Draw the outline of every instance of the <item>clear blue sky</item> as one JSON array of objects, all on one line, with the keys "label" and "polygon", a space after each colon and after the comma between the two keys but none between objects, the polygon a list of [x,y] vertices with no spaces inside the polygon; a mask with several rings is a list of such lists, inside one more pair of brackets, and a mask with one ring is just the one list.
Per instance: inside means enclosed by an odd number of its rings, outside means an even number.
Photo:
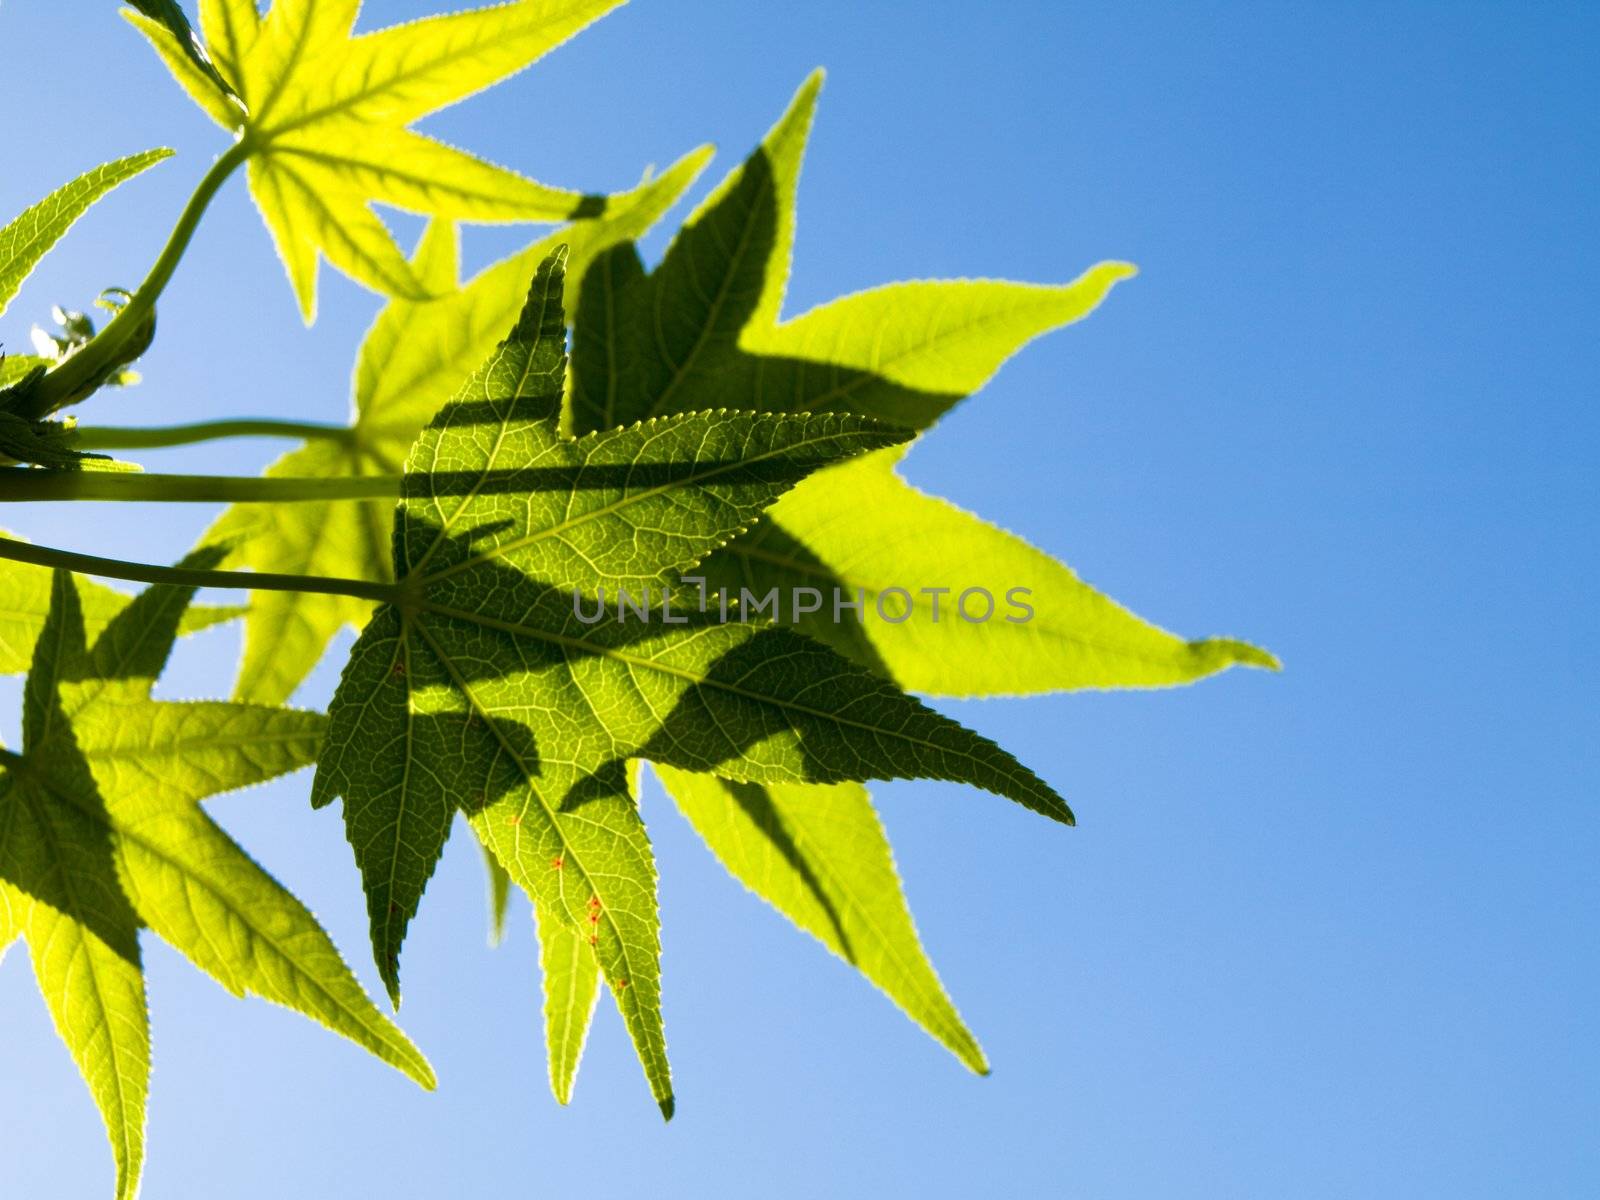
[{"label": "clear blue sky", "polygon": [[[996,1069],[974,1079],[866,985],[729,881],[658,793],[644,801],[663,872],[665,1001],[680,1115],[662,1126],[614,1012],[603,1010],[569,1111],[545,1087],[531,931],[520,913],[506,947],[486,951],[477,852],[455,839],[407,945],[405,1026],[432,1057],[443,1084],[431,1097],[296,1015],[231,998],[151,937],[147,942],[155,1049],[147,1197],[697,1196],[1480,1197],[1600,1195],[1596,589],[1600,267],[1600,9],[1574,4],[1145,5],[637,2],[521,78],[430,122],[429,129],[555,184],[611,188],[709,138],[735,163],[816,64],[831,69],[804,179],[791,311],[882,280],[953,274],[1061,281],[1099,257],[1131,258],[1144,270],[1088,322],[1035,345],[925,440],[908,466],[915,481],[1026,535],[1147,616],[1190,635],[1239,634],[1281,653],[1285,674],[1235,673],[1185,691],[948,705],[1010,746],[1072,800],[1082,826],[1064,831],[974,790],[917,783],[877,789],[925,941]],[[182,153],[99,208],[34,278],[2,331],[14,347],[44,307],[137,279],[220,138],[106,3],[11,0],[0,11],[1,214],[105,158],[165,142]],[[304,332],[259,220],[230,184],[168,295],[144,387],[89,410],[137,422],[243,412],[328,419],[344,412],[352,351],[377,301],[325,271],[322,320]],[[15,952],[0,970],[0,1196],[70,1200],[109,1194],[110,1158],[94,1111]],[[310,812],[305,775],[213,803],[214,812],[319,913],[371,987],[361,898],[336,812]],[[179,555],[210,516],[204,509],[29,508],[3,521],[39,540],[163,561]],[[225,690],[237,632],[197,637],[175,659],[168,695]],[[281,447],[239,442],[203,456],[211,469],[253,471]],[[437,0],[373,0],[368,25],[429,11]],[[521,231],[482,231],[469,244],[479,263],[517,244]],[[4,687],[4,733],[13,736],[17,688]],[[301,698],[326,699],[331,668]]]}]

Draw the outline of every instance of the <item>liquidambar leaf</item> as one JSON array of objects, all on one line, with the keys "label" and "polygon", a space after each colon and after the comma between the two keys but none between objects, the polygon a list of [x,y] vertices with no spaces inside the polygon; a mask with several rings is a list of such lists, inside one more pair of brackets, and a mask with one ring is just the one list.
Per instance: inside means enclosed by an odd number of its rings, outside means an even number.
[{"label": "liquidambar leaf", "polygon": [[0,355],[0,407],[3,407],[4,389],[14,386],[48,369],[52,360],[38,355]]},{"label": "liquidambar leaf", "polygon": [[[987,382],[1007,358],[1035,336],[1087,316],[1132,266],[1103,262],[1068,284],[1051,286],[987,280],[927,281],[889,285],[838,300],[786,321],[780,316],[794,237],[795,192],[821,77],[813,75],[755,152],[693,214],[656,269],[647,274],[634,248],[620,245],[591,267],[574,330],[572,429],[579,433],[707,402],[785,412],[851,411],[922,429]],[[909,690],[963,696],[1087,687],[1147,686],[1188,681],[1235,662],[1272,665],[1270,655],[1227,639],[1188,643],[1147,624],[1079,581],[1068,568],[1006,533],[904,484],[892,470],[897,452],[885,451],[823,470],[780,499],[762,523],[715,554],[695,572],[712,590],[727,588],[761,603],[774,592],[778,618]],[[734,859],[729,869],[781,910],[794,914],[794,879]],[[959,1023],[908,1002],[862,959],[856,963],[971,1065]],[[793,811],[836,803],[821,788],[789,785],[781,795]],[[982,616],[984,591],[994,598],[988,622],[968,623],[957,610],[963,594],[974,587],[966,612]],[[1011,622],[1013,597],[1033,604],[1032,623]],[[922,588],[947,588],[940,620]],[[864,624],[834,602],[866,604]],[[893,607],[897,587],[918,604],[910,610]],[[890,592],[890,619],[878,618],[875,602]],[[709,795],[726,786],[707,779],[698,786]],[[721,807],[726,822],[739,820],[730,800]],[[812,608],[796,617],[797,595]]]},{"label": "liquidambar leaf", "polygon": [[431,294],[427,280],[418,277],[370,205],[374,201],[424,215],[469,221],[558,221],[601,211],[607,199],[548,187],[407,128],[411,123],[518,72],[616,6],[621,0],[523,0],[433,17],[352,37],[360,0],[277,0],[264,18],[242,0],[208,0],[199,10],[207,51],[243,103],[239,104],[193,63],[164,25],[134,13],[130,18],[152,41],[179,80],[211,117],[238,137],[249,158],[249,188],[271,232],[308,324],[315,315],[318,254],[343,273],[381,293],[423,300]]},{"label": "liquidambar leaf", "polygon": [[311,914],[245,854],[202,810],[198,801],[302,767],[314,759],[325,723],[316,713],[229,704],[154,702],[150,697],[193,591],[169,587],[150,588],[110,621],[90,646],[81,601],[69,574],[56,572],[49,617],[38,640],[25,690],[23,753],[0,757],[0,915],[26,938],[42,994],[100,1109],[114,1149],[119,1199],[136,1193],[143,1157],[150,1046],[138,931],[146,925],[234,994],[255,993],[320,1021],[431,1088],[433,1074],[419,1052],[373,1006]]},{"label": "liquidambar leaf", "polygon": [[[712,401],[768,411],[846,411],[921,429],[987,382],[1007,357],[1036,335],[1087,315],[1132,267],[1107,261],[1063,287],[974,280],[896,284],[845,298],[786,322],[778,321],[793,239],[795,193],[821,76],[812,76],[755,152],[693,214],[654,273],[644,275],[634,248],[622,245],[595,261],[575,322],[573,429],[580,432]],[[778,589],[779,617],[915,691],[952,697],[1186,683],[1234,664],[1275,667],[1271,654],[1232,639],[1182,640],[1148,624],[1079,580],[1067,567],[999,529],[906,485],[893,470],[894,453],[831,469],[782,500],[765,521],[705,565],[711,587],[745,588],[756,598]],[[834,595],[849,601],[865,596],[864,621],[835,618]],[[796,618],[790,601],[796,587],[819,592],[820,606]],[[893,588],[905,595],[893,595],[880,617],[876,601]]]},{"label": "liquidambar leaf", "polygon": [[407,465],[408,487],[395,521],[396,601],[380,607],[355,647],[329,712],[332,723],[312,791],[317,804],[343,795],[347,830],[364,877],[379,969],[396,990],[399,946],[458,806],[536,907],[540,921],[584,930],[664,1112],[673,1105],[661,1026],[654,864],[627,780],[627,762],[638,758],[766,783],[925,776],[971,782],[1066,822],[1071,812],[1054,792],[994,744],[933,712],[828,649],[784,630],[676,612],[651,621],[615,608],[581,620],[576,600],[624,590],[639,598],[748,526],[783,491],[822,465],[903,439],[905,433],[850,416],[689,413],[566,441],[557,430],[564,366],[559,255],[542,266],[517,329],[417,441]]},{"label": "liquidambar leaf", "polygon": [[26,278],[49,250],[94,203],[117,186],[171,155],[172,150],[163,148],[148,151],[108,162],[79,177],[28,209],[0,230],[0,315],[4,312]]},{"label": "liquidambar leaf", "polygon": [[[567,244],[575,278],[605,248],[643,233],[678,199],[710,158],[709,147],[702,147],[629,193],[613,198],[603,215],[564,228],[487,269],[458,289],[458,245],[454,225],[438,220],[429,226],[412,260],[414,272],[444,298],[424,303],[396,298],[382,310],[358,352],[354,376],[353,417],[347,438],[316,440],[285,454],[266,471],[276,477],[359,476],[398,472],[419,432],[515,322],[538,264],[559,244]],[[391,578],[391,501],[235,506],[225,511],[205,537],[206,544],[227,545],[229,566],[270,572],[351,577],[382,581]],[[283,703],[322,657],[331,638],[346,624],[360,625],[372,611],[368,602],[349,597],[271,591],[255,593],[245,627],[244,651],[234,699],[271,704]]]}]

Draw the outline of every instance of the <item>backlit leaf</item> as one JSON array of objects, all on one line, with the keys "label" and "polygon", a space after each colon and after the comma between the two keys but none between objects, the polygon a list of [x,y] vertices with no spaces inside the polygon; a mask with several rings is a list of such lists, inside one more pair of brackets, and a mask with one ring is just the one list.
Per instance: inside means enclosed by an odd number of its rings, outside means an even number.
[{"label": "backlit leaf", "polygon": [[588,943],[588,931],[561,921],[552,921],[539,929],[540,955],[549,1074],[552,1091],[559,1104],[569,1104],[592,1016],[601,990],[600,972],[595,956]]},{"label": "backlit leaf", "polygon": [[584,930],[664,1112],[673,1106],[661,1024],[654,864],[627,778],[629,760],[641,759],[770,784],[926,776],[974,783],[1065,822],[1072,814],[1056,794],[997,746],[932,711],[825,647],[782,629],[678,613],[679,622],[629,620],[622,610],[580,620],[573,596],[657,587],[745,528],[781,493],[824,464],[902,440],[905,434],[862,418],[833,414],[686,413],[567,441],[557,430],[564,369],[560,254],[545,262],[514,332],[424,432],[407,460],[408,490],[395,519],[396,599],[380,607],[358,641],[329,711],[332,723],[312,791],[318,804],[343,796],[347,830],[364,878],[379,968],[394,993],[400,943],[459,806],[536,908],[540,921]]},{"label": "backlit leaf", "polygon": [[[28,670],[37,638],[43,629],[50,610],[52,591],[52,572],[47,568],[6,560],[0,562],[0,675],[18,674]],[[93,642],[108,623],[129,604],[131,596],[82,577],[76,581],[79,603],[87,639]],[[180,636],[240,617],[247,610],[233,606],[189,605],[179,622]]]},{"label": "backlit leaf", "polygon": [[167,658],[192,590],[153,587],[126,605],[89,641],[79,592],[70,575],[55,572],[48,618],[36,644],[25,690],[22,753],[0,755],[0,886],[6,923],[19,928],[30,950],[39,987],[105,1121],[116,1161],[118,1199],[135,1195],[142,1163],[150,1045],[138,930],[148,927],[235,994],[255,993],[320,1021],[431,1088],[433,1073],[419,1053],[373,1006],[311,914],[240,849],[203,811],[198,801],[297,769],[313,760],[326,723],[320,714],[216,702],[156,702],[149,693]]},{"label": "backlit leaf", "polygon": [[518,72],[621,2],[617,0],[518,0],[352,35],[360,0],[276,0],[265,17],[238,0],[210,0],[199,9],[205,46],[241,103],[202,71],[164,24],[136,14],[131,18],[152,40],[181,83],[213,119],[238,137],[249,158],[249,187],[274,239],[308,324],[315,316],[318,257],[377,292],[419,300],[434,294],[408,263],[388,229],[370,207],[375,202],[438,218],[481,222],[559,221],[590,214],[606,199],[546,186],[407,128],[411,123]]}]

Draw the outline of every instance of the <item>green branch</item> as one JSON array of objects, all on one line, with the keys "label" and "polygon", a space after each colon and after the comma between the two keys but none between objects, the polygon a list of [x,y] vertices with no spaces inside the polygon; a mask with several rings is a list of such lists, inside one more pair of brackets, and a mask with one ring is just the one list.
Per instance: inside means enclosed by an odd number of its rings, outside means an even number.
[{"label": "green branch", "polygon": [[16,467],[0,468],[0,501],[21,502],[46,501],[188,502],[195,503],[277,503],[374,499],[393,500],[400,498],[401,475],[326,477],[246,477],[51,470]]},{"label": "green branch", "polygon": [[32,415],[41,418],[87,393],[107,373],[126,361],[118,356],[154,314],[155,305],[177,268],[211,200],[231,173],[250,156],[254,147],[242,139],[216,160],[202,178],[184,208],[157,261],[130,300],[90,342],[41,379],[31,393]]},{"label": "green branch", "polygon": [[0,537],[0,558],[50,568],[60,568],[84,574],[152,584],[171,584],[180,586],[282,591],[350,596],[380,602],[398,602],[401,590],[394,584],[335,577],[307,576],[166,566],[112,559],[41,546]]},{"label": "green branch", "polygon": [[76,429],[77,445],[83,449],[100,450],[121,450],[172,447],[232,437],[276,437],[288,439],[317,439],[350,442],[355,430],[348,425],[280,420],[267,418],[249,418],[152,427],[80,426]]}]

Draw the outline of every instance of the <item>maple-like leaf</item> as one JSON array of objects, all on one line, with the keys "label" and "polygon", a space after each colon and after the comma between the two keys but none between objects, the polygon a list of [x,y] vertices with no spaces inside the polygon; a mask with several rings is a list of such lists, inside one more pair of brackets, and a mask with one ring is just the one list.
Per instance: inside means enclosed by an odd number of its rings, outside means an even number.
[{"label": "maple-like leaf", "polygon": [[[453,224],[437,220],[428,227],[412,260],[415,273],[443,298],[421,302],[395,298],[382,310],[359,349],[353,379],[353,410],[348,435],[341,440],[317,439],[280,457],[265,473],[276,477],[357,476],[397,473],[418,433],[515,323],[537,265],[559,244],[566,245],[575,278],[603,249],[644,233],[678,198],[709,160],[710,147],[702,147],[629,193],[614,197],[605,214],[561,229],[482,272],[458,289],[458,240]],[[390,577],[392,501],[346,501],[269,505],[239,505],[226,510],[205,537],[206,543],[228,546],[227,565],[272,573],[334,575],[384,581]],[[371,612],[371,603],[352,597],[272,591],[255,593],[245,625],[244,652],[234,698],[273,705],[285,701],[320,659],[333,635],[345,624],[360,625]]]},{"label": "maple-like leaf", "polygon": [[[921,429],[988,381],[1008,356],[1037,334],[1087,315],[1131,266],[1102,262],[1073,283],[1058,287],[970,280],[895,284],[844,298],[787,321],[779,320],[793,239],[795,192],[821,77],[814,74],[757,149],[691,216],[654,272],[645,275],[633,245],[618,245],[591,266],[574,328],[572,429],[579,433],[712,402],[767,411],[858,413]],[[958,696],[1181,684],[1236,664],[1276,667],[1271,654],[1234,639],[1183,640],[1149,624],[1079,580],[1070,569],[1025,542],[904,483],[892,469],[901,452],[888,452],[831,469],[779,501],[764,523],[708,562],[703,573],[713,587],[746,588],[755,596],[813,586],[825,599],[818,613],[783,618],[916,692]],[[834,592],[868,600],[863,622],[831,620]],[[989,620],[968,621],[957,605],[971,587],[975,614],[990,595],[996,608]],[[1034,616],[1023,622],[1003,598],[1017,588],[1033,598]],[[915,607],[877,611],[876,601],[889,588],[905,592]]]},{"label": "maple-like leaf", "polygon": [[48,369],[51,363],[51,359],[38,355],[14,355],[0,355],[0,398],[3,398],[4,390],[17,384]]},{"label": "maple-like leaf", "polygon": [[135,11],[125,14],[151,41],[175,76],[208,115],[239,138],[239,153],[248,157],[250,190],[273,236],[307,323],[314,319],[318,255],[355,280],[382,293],[424,300],[430,293],[429,281],[417,275],[370,204],[377,202],[424,215],[477,222],[556,221],[603,212],[607,198],[546,186],[408,128],[413,122],[518,72],[619,4],[622,0],[522,0],[429,18],[353,36],[361,0],[277,0],[263,17],[250,0],[204,0],[199,11],[205,52],[216,71],[208,74],[166,23]]},{"label": "maple-like leaf", "polygon": [[[812,76],[757,149],[698,208],[649,274],[633,245],[619,245],[591,266],[574,326],[573,394],[567,424],[575,434],[710,403],[774,412],[853,412],[923,429],[987,382],[1010,355],[1035,336],[1086,316],[1133,267],[1115,262],[1100,263],[1069,284],[1050,286],[987,280],[921,281],[889,285],[848,296],[787,320],[781,312],[794,238],[796,189],[821,77]],[[903,451],[895,448],[823,469],[778,500],[762,522],[696,567],[706,586],[760,598],[777,588],[779,619],[913,692],[960,696],[1182,683],[1237,663],[1276,666],[1270,654],[1231,638],[1186,642],[1142,620],[1078,579],[1069,568],[1013,536],[905,483],[893,469]],[[841,931],[821,923],[804,873],[822,878],[832,849],[813,834],[813,854],[798,858],[754,835],[734,784],[662,772],[664,781],[731,871],[799,925],[840,951]],[[868,953],[850,959],[971,1067],[982,1058],[937,984],[905,915],[891,958],[916,970],[896,978]],[[793,842],[789,823],[809,805],[835,814],[852,803],[851,836],[864,846],[877,823],[864,788],[847,801],[823,788],[791,785],[763,793],[768,834]],[[821,605],[797,617],[791,600],[797,588],[813,590]],[[838,616],[833,597],[865,601],[863,620]],[[962,593],[974,588],[967,611],[982,616],[985,592],[996,606],[987,622],[962,617]],[[1005,620],[1024,611],[1007,604],[1012,590],[1034,613],[1027,622]],[[861,861],[846,844],[835,872]],[[895,609],[898,588],[915,607]],[[888,620],[875,606],[889,592]]]},{"label": "maple-like leaf", "polygon": [[253,993],[295,1009],[351,1039],[430,1088],[434,1077],[424,1058],[371,1003],[314,917],[225,834],[202,810],[199,800],[298,769],[313,760],[326,723],[320,714],[216,702],[156,702],[149,693],[171,650],[191,589],[151,587],[114,616],[89,643],[80,591],[66,572],[54,573],[50,613],[36,644],[25,688],[23,750],[0,752],[0,946],[19,933],[29,947],[40,991],[99,1108],[114,1150],[118,1199],[135,1195],[144,1155],[144,1120],[151,1050],[138,931],[147,926],[234,994]]},{"label": "maple-like leaf", "polygon": [[395,518],[396,602],[381,606],[357,642],[329,711],[332,722],[313,786],[314,803],[343,796],[347,831],[363,873],[379,969],[394,992],[400,942],[459,807],[535,907],[541,924],[582,930],[628,1027],[658,1102],[670,1114],[672,1096],[662,1034],[654,860],[627,779],[627,763],[636,758],[768,784],[919,777],[968,781],[1068,823],[1072,814],[1054,792],[997,746],[923,706],[826,647],[788,631],[678,612],[675,622],[640,621],[614,609],[580,621],[574,598],[658,587],[748,526],[783,491],[822,465],[904,439],[906,434],[864,418],[835,414],[686,413],[568,440],[557,429],[565,367],[559,254],[543,265],[514,333],[422,434],[407,463],[408,489]]},{"label": "maple-like leaf", "polygon": [[569,1104],[592,1018],[602,989],[601,972],[585,926],[555,918],[537,926],[548,1071],[553,1095],[562,1105]]},{"label": "maple-like leaf", "polygon": [[[206,52],[204,45],[178,0],[128,0],[122,15],[145,35],[169,69],[197,101],[204,105],[238,98],[234,88],[221,74]],[[256,13],[255,0],[242,0],[237,9],[248,5],[251,16]],[[221,112],[233,112],[225,102],[216,105]]]},{"label": "maple-like leaf", "polygon": [[[1007,357],[1035,335],[1087,315],[1131,266],[1103,262],[1073,283],[1059,287],[967,280],[895,284],[839,300],[787,321],[779,320],[793,237],[795,193],[821,76],[814,75],[753,154],[692,215],[654,272],[644,274],[635,247],[625,243],[598,257],[589,272],[574,328],[572,430],[579,433],[710,403],[767,411],[854,411],[921,430],[988,381]],[[823,609],[797,622],[805,631],[887,673],[908,690],[958,696],[1186,683],[1232,665],[1277,666],[1271,654],[1235,639],[1182,640],[1144,621],[1078,579],[1069,568],[1018,539],[904,483],[892,468],[897,454],[840,466],[781,500],[765,522],[706,565],[708,581],[763,596],[773,588],[815,587],[824,595]],[[968,622],[956,608],[968,588],[984,589],[996,602],[992,620]],[[864,624],[829,620],[834,591],[870,602]],[[1008,622],[1004,596],[1018,588],[1037,598],[1032,619]],[[874,601],[891,587],[905,591],[917,607],[878,617]],[[940,598],[921,589],[944,589],[944,620],[934,619]]]}]

